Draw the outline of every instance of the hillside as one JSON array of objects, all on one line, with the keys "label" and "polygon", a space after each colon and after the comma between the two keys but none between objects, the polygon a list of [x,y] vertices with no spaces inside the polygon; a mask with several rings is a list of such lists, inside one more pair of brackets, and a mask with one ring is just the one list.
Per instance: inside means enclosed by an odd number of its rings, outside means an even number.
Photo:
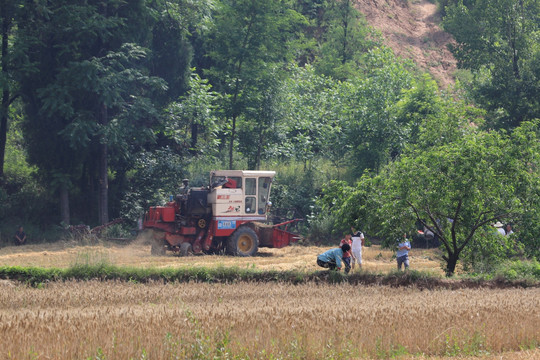
[{"label": "hillside", "polygon": [[392,48],[396,54],[402,57],[412,59],[420,68],[429,72],[438,82],[442,87],[446,87],[454,82],[453,74],[456,69],[456,61],[446,46],[452,41],[452,36],[442,30],[438,25],[441,17],[437,14],[437,5],[427,0],[413,0],[409,2],[405,0],[357,0],[357,7],[366,17],[367,22],[382,33],[386,44]]}]

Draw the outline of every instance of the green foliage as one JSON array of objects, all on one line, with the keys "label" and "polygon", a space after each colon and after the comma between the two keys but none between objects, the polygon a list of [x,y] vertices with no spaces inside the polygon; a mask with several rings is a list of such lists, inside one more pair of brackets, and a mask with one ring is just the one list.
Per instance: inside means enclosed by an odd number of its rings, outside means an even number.
[{"label": "green foliage", "polygon": [[179,146],[185,149],[189,149],[190,154],[196,156],[204,161],[212,160],[218,155],[217,152],[220,142],[218,136],[219,129],[216,108],[220,95],[212,90],[212,85],[209,84],[207,79],[202,79],[197,73],[192,72],[189,83],[189,89],[186,95],[181,97],[178,101],[173,102],[165,109],[166,115],[163,133],[167,138],[171,139]]},{"label": "green foliage", "polygon": [[[95,280],[106,281],[115,280],[136,283],[143,283],[159,281],[164,282],[198,282],[221,283],[244,282],[279,282],[293,284],[301,284],[318,282],[329,283],[347,283],[355,285],[383,285],[395,287],[402,286],[415,286],[420,289],[426,289],[464,287],[470,286],[475,287],[481,286],[486,282],[491,283],[491,278],[477,276],[472,283],[469,277],[463,281],[456,279],[452,282],[441,281],[440,277],[427,273],[413,270],[406,272],[392,272],[385,275],[366,272],[353,273],[348,275],[338,271],[325,271],[307,272],[295,270],[287,271],[263,271],[251,268],[244,268],[219,266],[212,268],[195,267],[173,268],[158,268],[121,267],[111,264],[107,256],[98,252],[79,253],[75,263],[67,269],[24,267],[17,267],[0,266],[0,278],[18,281],[32,286],[39,287],[50,281],[86,280]],[[508,281],[504,286],[529,287],[537,287],[540,280],[540,273],[538,261],[527,262],[514,262],[500,268],[499,273],[506,277]]]},{"label": "green foliage", "polygon": [[272,186],[271,199],[274,208],[278,208],[288,213],[289,217],[305,218],[311,213],[311,209],[314,203],[314,195],[318,190],[323,180],[313,171],[303,171],[298,164],[293,163],[287,168],[282,166],[281,168],[277,167],[277,174]]},{"label": "green foliage", "polygon": [[286,96],[282,89],[282,85],[285,74],[278,65],[267,65],[265,64],[260,66],[258,78],[253,82],[245,96],[245,115],[239,118],[238,129],[238,136],[239,140],[238,151],[246,158],[248,168],[253,169],[259,169],[262,161],[268,160],[273,155],[282,147],[279,141],[283,137],[282,130],[280,125],[283,121],[283,116],[284,112],[282,104],[285,100]]},{"label": "green foliage", "polygon": [[321,244],[337,244],[336,240],[342,236],[344,232],[349,232],[353,222],[347,223],[351,218],[350,216],[343,217],[343,203],[352,189],[343,181],[333,180],[323,186],[321,190],[321,196],[317,198],[315,205],[309,219],[310,230],[309,231],[309,240]]},{"label": "green foliage", "polygon": [[410,355],[407,349],[401,345],[388,344],[384,344],[381,337],[377,337],[375,346],[376,358],[381,359],[393,359],[398,358],[401,356],[405,356]]},{"label": "green foliage", "polygon": [[486,339],[482,332],[476,331],[472,334],[467,334],[465,330],[453,330],[446,334],[445,335],[445,340],[443,349],[441,349],[442,355],[447,356],[463,356],[461,355],[477,356],[488,353],[485,345]]},{"label": "green foliage", "polygon": [[292,60],[293,50],[291,46],[299,35],[299,27],[305,23],[305,19],[285,3],[275,0],[250,0],[232,1],[226,0],[220,2],[215,15],[215,25],[212,37],[210,56],[214,63],[207,73],[216,81],[218,91],[228,95],[225,99],[224,107],[225,119],[230,120],[229,147],[229,167],[233,168],[233,154],[238,117],[244,116],[254,90],[261,90],[257,85],[260,80],[266,78],[264,69],[273,69],[272,64],[278,64]]},{"label": "green foliage", "polygon": [[[148,206],[164,202],[186,176],[193,185],[206,185],[208,170],[228,167],[257,169],[263,166],[278,172],[272,195],[273,206],[285,210],[287,216],[309,219],[310,237],[318,242],[328,241],[354,225],[370,235],[381,237],[389,243],[420,218],[439,231],[446,254],[476,263],[473,257],[483,252],[491,270],[507,250],[478,238],[474,233],[493,218],[514,222],[526,256],[538,256],[540,226],[537,131],[538,124],[524,121],[539,116],[538,91],[539,64],[537,2],[528,0],[518,4],[507,0],[450,1],[444,26],[458,39],[454,50],[462,67],[470,70],[462,83],[472,92],[465,93],[460,84],[448,94],[441,93],[429,75],[419,77],[411,62],[398,59],[368,26],[351,1],[206,0],[198,1],[73,1],[39,2],[24,0],[17,3],[16,26],[10,27],[9,75],[3,65],[0,81],[23,95],[9,106],[10,123],[6,163],[6,186],[0,187],[0,229],[10,232],[16,222],[58,223],[57,189],[70,198],[61,207],[69,206],[74,219],[90,224],[96,221],[98,187],[109,180],[111,215],[137,220]],[[486,124],[489,128],[514,127],[512,134],[481,131]],[[98,156],[105,149],[108,172],[99,172],[106,158]],[[463,99],[472,95],[479,106],[470,106]],[[447,218],[459,220],[452,226]]]},{"label": "green foliage", "polygon": [[288,77],[284,82],[282,89],[284,102],[282,106],[284,117],[282,124],[278,124],[276,143],[274,150],[274,156],[297,160],[304,162],[306,168],[310,167],[310,162],[319,157],[323,157],[339,163],[348,147],[341,147],[342,128],[341,117],[338,111],[342,101],[337,90],[339,83],[330,78],[316,74],[313,67],[307,66],[303,68],[292,66]]},{"label": "green foliage", "polygon": [[6,137],[6,152],[4,162],[4,170],[5,182],[13,185],[20,186],[25,182],[30,180],[32,176],[36,171],[36,167],[30,166],[27,161],[26,144],[22,128],[23,115],[22,112],[22,104],[18,100],[10,109],[8,123],[9,130]]},{"label": "green foliage", "polygon": [[102,237],[111,239],[120,238],[125,238],[123,239],[131,238],[133,235],[133,231],[134,227],[124,224],[115,224],[105,228],[105,229],[101,234]]},{"label": "green foliage", "polygon": [[364,55],[364,74],[344,84],[340,89],[340,96],[343,102],[338,104],[339,108],[342,113],[344,131],[343,142],[337,146],[347,146],[352,149],[349,162],[359,177],[367,169],[377,171],[400,152],[400,145],[394,150],[395,144],[402,144],[409,140],[402,134],[403,126],[397,122],[394,104],[400,100],[403,90],[410,88],[413,78],[413,74],[410,70],[410,63],[398,60],[388,48],[381,48],[369,52]]},{"label": "green foliage", "polygon": [[512,281],[521,280],[532,281],[532,282],[540,280],[540,262],[535,259],[529,261],[517,260],[506,261],[498,266],[494,273],[496,276],[500,276],[508,280]]},{"label": "green foliage", "polygon": [[171,149],[166,148],[161,150],[157,150],[153,152],[143,152],[138,155],[135,168],[126,174],[127,186],[127,190],[123,197],[122,204],[122,216],[134,222],[141,218],[149,206],[163,204],[168,201],[170,195],[176,195],[183,179],[189,177],[185,169],[186,165],[182,157],[174,153]]},{"label": "green foliage", "polygon": [[[35,226],[35,230],[51,221],[50,212],[51,201],[44,186],[36,175],[36,167],[29,165],[26,159],[26,143],[21,126],[22,116],[19,102],[16,106],[12,105],[9,124],[9,131],[7,135],[6,154],[4,170],[4,185],[0,187],[0,231],[4,234],[1,238],[6,242],[10,241],[17,227],[22,223],[28,230]],[[41,231],[35,231],[36,235]]]},{"label": "green foliage", "polygon": [[321,212],[317,214],[311,215],[308,219],[309,228],[308,235],[308,239],[311,243],[318,244],[331,245],[335,245],[339,243],[339,239],[340,231],[336,230],[336,223],[338,222],[338,218],[331,213],[327,213],[324,217]]},{"label": "green foliage", "polygon": [[391,194],[384,201],[381,208],[387,217],[383,226],[387,231],[419,219],[437,234],[446,252],[447,270],[451,273],[460,254],[478,234],[480,228],[497,220],[503,220],[520,213],[526,200],[515,189],[535,185],[529,177],[531,161],[535,164],[536,158],[516,155],[535,145],[528,143],[525,147],[514,137],[494,132],[488,133],[473,131],[465,134],[451,143],[433,147],[427,150],[415,151],[406,154],[388,168],[386,184],[382,190],[382,194]]},{"label": "green foliage", "polygon": [[374,236],[378,234],[379,224],[376,217],[376,212],[372,209],[377,209],[379,205],[379,193],[377,192],[375,182],[377,179],[365,173],[359,180],[354,187],[345,190],[342,196],[335,201],[341,204],[336,210],[337,217],[340,221],[338,227],[344,230],[348,229],[352,226],[362,231],[367,235]]},{"label": "green foliage", "polygon": [[477,0],[467,1],[459,0],[448,5],[443,22],[444,28],[453,35],[457,43],[451,50],[457,59],[460,67],[473,70],[475,77],[472,92],[478,103],[489,111],[488,125],[498,128],[514,128],[524,121],[540,118],[539,86],[537,81],[540,75],[538,37],[540,33],[540,24],[538,20],[540,9],[536,0],[528,0],[517,2],[510,0]]},{"label": "green foliage", "polygon": [[[107,197],[99,197],[104,203],[98,208],[92,196],[98,195],[94,188],[104,183],[108,171],[111,191],[111,211],[115,217],[119,215],[121,192],[117,190],[125,185],[125,175],[133,167],[137,154],[144,148],[167,146],[167,140],[156,135],[161,131],[162,115],[158,107],[168,103],[186,90],[191,56],[187,42],[188,28],[203,17],[203,12],[208,10],[205,0],[187,7],[180,1],[174,3],[134,1],[126,3],[89,1],[42,3],[38,6],[29,1],[21,7],[22,19],[15,46],[22,68],[17,74],[26,107],[25,130],[30,162],[37,165],[40,174],[49,185],[47,189],[51,195],[60,187],[65,200],[61,205],[67,215],[67,206],[85,222],[94,222],[96,210],[107,209]],[[199,24],[191,30],[200,29]]]},{"label": "green foliage", "polygon": [[355,7],[354,1],[348,0],[339,0],[329,2],[324,13],[324,21],[326,29],[324,33],[322,42],[319,46],[319,51],[314,64],[318,73],[326,75],[338,80],[345,80],[355,78],[362,61],[362,54],[376,47],[381,45],[381,41],[377,36],[374,30],[369,27],[364,17]]},{"label": "green foliage", "polygon": [[478,231],[479,234],[473,238],[468,246],[463,250],[461,258],[464,270],[471,273],[482,274],[492,274],[500,264],[507,260],[509,256],[515,255],[514,242],[509,236],[502,236],[491,228],[483,231]]}]

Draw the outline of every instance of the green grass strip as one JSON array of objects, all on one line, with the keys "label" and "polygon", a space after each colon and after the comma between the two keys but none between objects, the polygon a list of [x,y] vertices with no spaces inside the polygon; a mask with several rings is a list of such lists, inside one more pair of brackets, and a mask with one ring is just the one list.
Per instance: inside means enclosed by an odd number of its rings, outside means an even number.
[{"label": "green grass strip", "polygon": [[424,289],[445,288],[451,289],[484,287],[493,288],[516,287],[540,287],[540,281],[528,279],[506,279],[499,277],[493,280],[464,278],[447,279],[427,273],[413,270],[406,272],[392,272],[388,274],[384,274],[365,272],[358,272],[348,275],[341,272],[327,271],[304,272],[294,270],[284,271],[248,269],[220,266],[213,268],[199,267],[167,268],[151,268],[121,267],[104,263],[96,264],[75,265],[65,269],[11,266],[0,266],[0,279],[6,279],[18,281],[33,286],[39,286],[44,283],[56,281],[85,280],[94,280],[107,281],[111,280],[144,283],[155,281],[170,282],[197,282],[220,283],[253,282],[281,282],[293,284],[312,283],[310,282],[336,284],[347,283],[355,285],[381,285],[394,287],[411,286]]}]

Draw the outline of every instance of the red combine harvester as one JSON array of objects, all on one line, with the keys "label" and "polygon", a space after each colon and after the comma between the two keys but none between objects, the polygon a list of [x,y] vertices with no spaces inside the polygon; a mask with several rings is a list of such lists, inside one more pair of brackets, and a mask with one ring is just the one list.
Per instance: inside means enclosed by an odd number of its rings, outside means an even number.
[{"label": "red combine harvester", "polygon": [[277,225],[266,225],[269,204],[270,186],[275,175],[274,171],[223,170],[210,172],[210,186],[198,188],[190,188],[187,180],[183,180],[183,187],[178,195],[164,206],[151,207],[144,217],[143,229],[151,229],[153,239],[151,251],[153,255],[164,255],[167,249],[184,255],[204,253],[218,253],[224,250],[228,254],[238,256],[254,256],[260,247],[269,247],[280,248],[298,240],[299,236],[287,231],[287,226],[300,219],[291,220]]}]

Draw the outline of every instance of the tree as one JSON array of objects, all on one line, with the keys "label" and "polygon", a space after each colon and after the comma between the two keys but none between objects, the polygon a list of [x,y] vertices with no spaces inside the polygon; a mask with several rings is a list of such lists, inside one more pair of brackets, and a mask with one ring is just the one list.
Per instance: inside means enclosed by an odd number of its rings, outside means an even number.
[{"label": "tree", "polygon": [[309,168],[310,162],[318,157],[326,158],[333,162],[339,162],[344,158],[344,154],[350,148],[339,141],[343,130],[341,116],[343,100],[340,96],[338,81],[326,76],[316,74],[312,66],[307,65],[303,68],[292,66],[289,75],[284,81],[281,88],[283,101],[281,101],[283,119],[276,127],[275,133],[277,137],[273,153],[281,158],[294,159],[303,162],[305,169]]},{"label": "tree", "polygon": [[222,0],[215,16],[215,25],[210,54],[215,66],[208,70],[208,74],[216,80],[216,89],[228,99],[225,110],[226,118],[230,121],[229,148],[229,169],[234,167],[233,154],[236,135],[238,118],[245,113],[246,105],[246,92],[256,79],[260,78],[259,71],[267,64],[286,62],[291,59],[292,51],[290,44],[295,38],[298,26],[304,21],[303,17],[290,8],[287,2],[276,0]]},{"label": "tree", "polygon": [[0,0],[0,40],[1,44],[0,53],[0,86],[2,93],[0,101],[0,184],[4,175],[4,167],[6,143],[8,127],[9,108],[18,95],[13,90],[16,85],[14,81],[14,72],[15,62],[13,61],[12,50],[10,43],[10,37],[13,36],[17,18],[17,11],[18,1],[10,0]]},{"label": "tree", "polygon": [[[419,112],[424,113],[425,119],[419,123],[417,141],[404,147],[403,152],[376,174],[365,174],[353,188],[344,188],[338,192],[330,190],[326,204],[340,204],[331,211],[339,222],[334,226],[342,228],[354,223],[370,234],[382,238],[387,246],[393,246],[403,233],[413,231],[417,222],[431,230],[440,240],[444,254],[445,268],[448,275],[453,274],[460,256],[479,246],[489,246],[490,258],[495,259],[505,256],[508,243],[506,239],[495,244],[488,240],[491,224],[499,220],[525,224],[535,224],[538,213],[532,210],[538,202],[539,177],[538,166],[539,143],[537,123],[524,123],[512,133],[480,130],[482,112],[466,105],[450,97],[426,97],[426,87],[411,91],[398,107],[401,118],[416,118]],[[429,107],[421,99],[428,101],[434,105]]]},{"label": "tree", "polygon": [[538,142],[535,135],[529,136],[526,142],[506,133],[476,131],[470,127],[464,127],[462,136],[454,141],[427,149],[416,148],[404,154],[381,173],[382,185],[378,190],[382,195],[379,215],[382,225],[381,232],[394,237],[410,228],[406,224],[413,224],[418,221],[438,236],[443,248],[447,275],[453,274],[461,254],[487,226],[495,222],[515,218],[521,213],[527,200],[515,189],[528,187],[531,183],[527,180],[531,171],[536,172],[537,160],[535,154],[531,153],[531,148],[538,150]]},{"label": "tree", "polygon": [[191,76],[189,84],[190,88],[185,96],[180,97],[178,101],[173,102],[166,108],[166,119],[164,133],[183,149],[189,149],[189,153],[193,156],[202,156],[208,159],[212,158],[217,155],[219,140],[217,136],[218,130],[218,126],[216,114],[217,101],[219,100],[219,94],[213,91],[207,79],[202,79],[198,74],[193,72]]},{"label": "tree", "polygon": [[278,123],[282,122],[283,118],[282,104],[285,100],[283,91],[281,93],[284,74],[277,66],[270,65],[270,68],[266,67],[260,69],[260,76],[249,88],[246,92],[245,107],[245,116],[240,119],[238,128],[239,150],[247,159],[248,168],[253,169],[259,169],[261,165],[262,160],[269,157],[274,147],[283,145],[275,142],[279,137]]},{"label": "tree", "polygon": [[340,95],[343,99],[341,104],[344,133],[343,141],[353,149],[349,159],[357,175],[368,169],[377,171],[396,155],[394,151],[397,144],[401,144],[407,141],[403,136],[403,124],[398,123],[395,105],[403,95],[403,91],[412,87],[413,75],[409,69],[410,63],[399,60],[394,55],[389,48],[380,48],[369,52],[363,56],[363,71],[361,75],[344,84]]},{"label": "tree", "polygon": [[514,128],[522,122],[540,117],[540,86],[538,80],[540,76],[540,49],[538,45],[538,37],[540,33],[540,8],[538,0],[475,0],[465,2],[461,0],[447,7],[443,23],[445,30],[453,35],[457,43],[451,49],[460,67],[472,70],[475,76],[472,91],[477,102],[491,112],[490,126],[498,128]]},{"label": "tree", "polygon": [[[95,193],[98,199],[98,222],[103,223],[108,221],[108,184],[110,152],[111,148],[126,149],[126,140],[135,145],[152,139],[154,135],[150,130],[156,121],[157,113],[149,99],[165,88],[165,84],[157,78],[149,76],[145,61],[148,52],[137,44],[147,41],[147,32],[143,25],[149,21],[149,12],[142,1],[129,2],[129,6],[121,2],[66,2],[60,1],[53,4],[28,2],[24,4],[24,17],[19,28],[18,44],[24,51],[20,60],[24,65],[19,75],[27,116],[25,131],[30,144],[29,151],[30,161],[38,166],[52,188],[59,190],[62,222],[70,224],[70,191],[80,190],[82,209],[92,209],[93,201],[84,195]],[[79,188],[80,184],[90,184],[90,190]],[[124,157],[122,152],[114,152],[119,157]]]},{"label": "tree", "polygon": [[379,45],[380,47],[380,42],[375,33],[367,24],[362,14],[354,7],[355,1],[349,0],[336,0],[329,3],[325,13],[326,27],[320,47],[319,53],[315,62],[315,66],[318,72],[335,78],[341,80],[347,80],[355,77],[358,71],[363,54]]}]

